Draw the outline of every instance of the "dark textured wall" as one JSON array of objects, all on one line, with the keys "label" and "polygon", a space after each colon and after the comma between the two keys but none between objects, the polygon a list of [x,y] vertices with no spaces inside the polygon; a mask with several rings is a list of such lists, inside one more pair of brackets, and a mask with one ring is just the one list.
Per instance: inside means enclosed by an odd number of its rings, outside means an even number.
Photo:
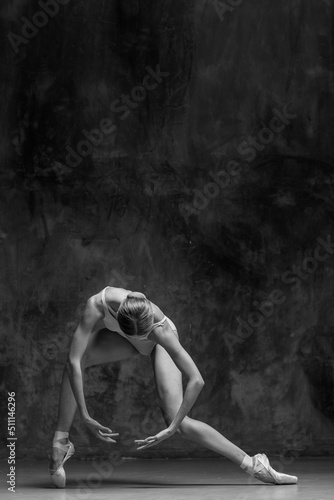
[{"label": "dark textured wall", "polygon": [[[208,422],[249,452],[289,453],[315,455],[333,453],[333,297],[334,257],[332,137],[334,122],[333,40],[333,2],[314,0],[248,0],[229,3],[220,1],[71,0],[47,17],[35,15],[41,8],[35,0],[5,0],[2,4],[1,99],[1,344],[2,438],[6,438],[6,391],[17,391],[19,456],[45,454],[54,431],[61,374],[72,333],[87,298],[109,284],[143,291],[178,325],[181,341],[198,365],[207,383],[191,415]],[[123,434],[116,448],[128,456],[208,456],[212,453],[174,438],[138,454],[134,451],[133,438],[159,431],[165,425],[159,413],[149,359],[140,357],[87,371],[85,395],[92,416]],[[79,456],[108,452],[75,420],[72,434]],[[45,26],[29,27],[26,20]]]}]

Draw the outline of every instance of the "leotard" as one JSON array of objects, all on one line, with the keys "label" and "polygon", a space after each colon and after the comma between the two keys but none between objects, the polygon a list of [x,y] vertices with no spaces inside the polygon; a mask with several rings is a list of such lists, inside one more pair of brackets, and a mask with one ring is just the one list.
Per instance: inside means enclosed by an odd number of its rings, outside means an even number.
[{"label": "leotard", "polygon": [[146,355],[150,355],[152,351],[156,344],[157,343],[147,338],[152,330],[168,321],[171,327],[175,332],[177,331],[176,327],[172,321],[168,317],[164,316],[163,319],[158,322],[153,324],[151,331],[145,336],[136,337],[129,335],[125,334],[121,329],[119,324],[116,318],[117,314],[111,307],[112,306],[107,306],[105,298],[105,292],[107,287],[102,290],[102,301],[104,312],[104,316],[103,321],[106,328],[112,331],[116,332],[130,342],[141,354]]}]

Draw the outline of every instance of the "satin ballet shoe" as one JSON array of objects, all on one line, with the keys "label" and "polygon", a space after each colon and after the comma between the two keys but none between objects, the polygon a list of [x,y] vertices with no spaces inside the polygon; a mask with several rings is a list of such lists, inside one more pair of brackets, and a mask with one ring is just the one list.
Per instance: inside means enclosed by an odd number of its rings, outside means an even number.
[{"label": "satin ballet shoe", "polygon": [[53,447],[60,449],[66,453],[60,465],[55,469],[50,469],[48,470],[51,481],[57,488],[65,488],[66,484],[66,474],[63,466],[68,459],[74,454],[75,450],[73,443],[69,442],[65,445],[60,443],[59,441],[55,440],[53,443]]},{"label": "satin ballet shoe", "polygon": [[265,483],[271,483],[277,485],[297,484],[298,478],[295,476],[281,473],[274,470],[270,465],[269,460],[265,454],[258,454],[253,457],[253,466],[249,468],[246,472],[257,479]]}]

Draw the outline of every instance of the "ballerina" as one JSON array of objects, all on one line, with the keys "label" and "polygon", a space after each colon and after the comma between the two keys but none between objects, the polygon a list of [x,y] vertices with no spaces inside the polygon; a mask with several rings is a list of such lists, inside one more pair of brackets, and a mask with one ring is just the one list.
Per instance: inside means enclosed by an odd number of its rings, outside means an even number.
[{"label": "ballerina", "polygon": [[[138,445],[138,450],[153,446],[167,439],[176,433],[231,460],[250,475],[263,482],[280,485],[297,483],[298,477],[277,472],[271,466],[265,453],[250,456],[209,425],[189,417],[188,415],[204,385],[204,381],[194,361],[180,343],[177,328],[171,320],[165,316],[159,307],[147,299],[143,293],[107,286],[103,290],[89,298],[72,340],[66,365],[64,369],[60,392],[57,425],[53,439],[49,475],[52,482],[57,488],[64,488],[66,484],[65,463],[75,452],[74,445],[69,439],[69,433],[77,407],[84,423],[99,440],[116,443],[114,437],[120,435],[90,417],[86,406],[83,387],[83,371],[90,366],[122,360],[139,354],[150,356],[153,368],[159,403],[167,427],[156,434],[145,439],[134,440]],[[188,380],[183,394],[182,373]]]}]

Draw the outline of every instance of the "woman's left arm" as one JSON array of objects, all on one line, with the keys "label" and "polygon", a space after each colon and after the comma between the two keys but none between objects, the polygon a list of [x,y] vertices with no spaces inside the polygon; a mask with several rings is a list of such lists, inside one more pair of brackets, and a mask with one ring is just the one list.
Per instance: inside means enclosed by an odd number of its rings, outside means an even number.
[{"label": "woman's left arm", "polygon": [[178,411],[169,427],[171,431],[176,432],[183,419],[185,418],[193,406],[199,395],[205,383],[198,368],[193,360],[186,350],[181,345],[177,337],[172,333],[162,331],[156,333],[157,341],[168,353],[178,368],[188,379],[181,406]]},{"label": "woman's left arm", "polygon": [[168,428],[160,433],[156,436],[152,436],[143,440],[137,440],[138,443],[145,443],[145,445],[137,449],[141,449],[150,446],[169,437],[175,433],[183,420],[187,415],[193,406],[205,383],[195,363],[191,357],[181,345],[175,334],[168,330],[159,329],[153,332],[150,336],[151,339],[161,345],[168,352],[175,364],[179,369],[188,379],[187,385],[183,397],[182,403],[177,413]]}]

